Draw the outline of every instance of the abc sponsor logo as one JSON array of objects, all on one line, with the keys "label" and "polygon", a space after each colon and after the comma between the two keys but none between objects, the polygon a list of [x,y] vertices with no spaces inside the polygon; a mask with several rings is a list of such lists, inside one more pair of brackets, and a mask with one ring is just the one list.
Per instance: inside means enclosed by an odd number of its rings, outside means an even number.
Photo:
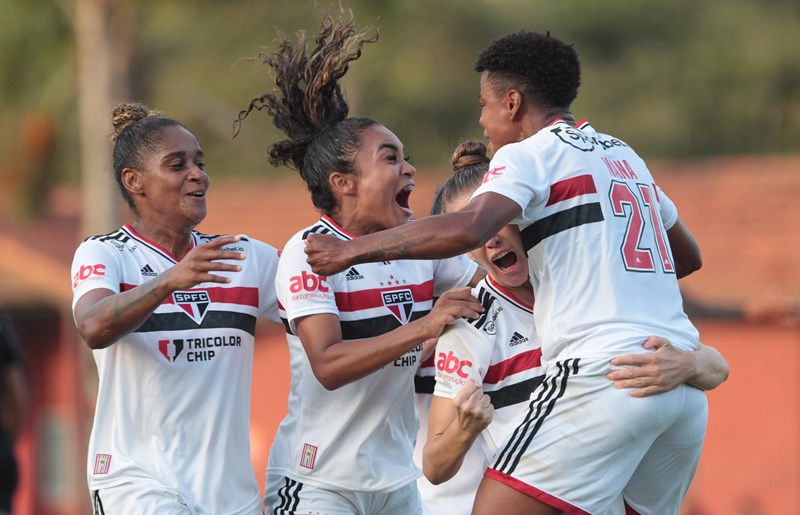
[{"label": "abc sponsor logo", "polygon": [[326,298],[332,295],[330,288],[327,282],[327,277],[323,276],[319,276],[305,271],[301,271],[300,275],[290,277],[289,290],[293,295],[291,300],[300,300],[310,298]]},{"label": "abc sponsor logo", "polygon": [[97,264],[93,265],[81,265],[77,273],[73,277],[73,289],[77,287],[79,283],[89,279],[96,279],[105,276],[106,266],[103,264]]},{"label": "abc sponsor logo", "polygon": [[472,361],[459,359],[452,351],[448,351],[448,353],[440,352],[437,357],[436,366],[439,371],[448,374],[455,374],[464,380],[468,377],[468,371],[473,365]]},{"label": "abc sponsor logo", "polygon": [[289,288],[291,293],[298,293],[302,291],[310,291],[308,292],[319,291],[325,293],[329,291],[326,280],[327,278],[323,276],[318,276],[312,273],[308,273],[302,270],[301,275],[291,277]]}]

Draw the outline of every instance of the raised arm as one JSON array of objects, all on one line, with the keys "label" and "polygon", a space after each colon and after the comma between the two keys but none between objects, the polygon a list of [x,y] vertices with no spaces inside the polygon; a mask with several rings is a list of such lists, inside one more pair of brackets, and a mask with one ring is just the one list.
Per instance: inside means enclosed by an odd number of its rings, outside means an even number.
[{"label": "raised arm", "polygon": [[487,192],[475,198],[461,210],[448,214],[425,217],[401,226],[346,241],[323,235],[312,234],[307,237],[305,250],[308,262],[317,274],[328,276],[342,271],[355,264],[400,259],[439,259],[463,254],[482,245],[520,213],[520,207],[513,201],[498,194]]}]

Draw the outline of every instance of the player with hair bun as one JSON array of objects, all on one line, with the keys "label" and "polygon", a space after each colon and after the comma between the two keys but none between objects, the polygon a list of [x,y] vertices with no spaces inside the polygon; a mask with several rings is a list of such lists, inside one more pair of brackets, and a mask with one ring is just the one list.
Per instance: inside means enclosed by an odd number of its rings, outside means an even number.
[{"label": "player with hair bun", "polygon": [[341,11],[337,17],[325,13],[319,33],[312,44],[301,31],[296,45],[282,35],[276,52],[260,56],[272,70],[277,89],[255,99],[237,118],[236,127],[254,110],[264,109],[287,138],[269,147],[270,163],[294,167],[308,186],[314,206],[323,214],[318,222],[299,231],[284,247],[275,281],[290,354],[292,376],[287,415],[277,431],[269,457],[264,503],[269,514],[300,513],[412,515],[422,512],[416,482],[420,472],[411,459],[417,428],[413,380],[426,341],[439,336],[443,329],[461,317],[475,318],[483,310],[465,286],[478,281],[477,266],[463,258],[419,261],[388,261],[355,267],[332,275],[314,274],[304,258],[305,239],[312,234],[329,234],[344,241],[408,223],[412,213],[408,202],[417,172],[404,155],[402,142],[389,129],[369,118],[348,116],[349,108],[339,84],[350,63],[359,57],[364,44],[378,39],[369,29],[358,30],[349,11]]},{"label": "player with hair bun", "polygon": [[258,316],[280,321],[273,281],[279,258],[276,249],[245,236],[210,236],[194,230],[205,217],[209,176],[205,170],[203,151],[194,135],[182,124],[137,102],[118,105],[113,112],[113,164],[116,181],[136,220],[109,234],[89,237],[76,249],[72,265],[73,311],[79,334],[91,348],[99,374],[98,395],[89,446],[88,481],[94,515],[109,513],[140,513],[240,515],[262,513],[257,479],[251,462],[249,440],[251,378],[255,327]]}]

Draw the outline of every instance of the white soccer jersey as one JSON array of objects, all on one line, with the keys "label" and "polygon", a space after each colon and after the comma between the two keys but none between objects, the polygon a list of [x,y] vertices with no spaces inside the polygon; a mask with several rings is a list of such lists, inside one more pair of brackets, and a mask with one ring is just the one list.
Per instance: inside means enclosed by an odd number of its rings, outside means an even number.
[{"label": "white soccer jersey", "polygon": [[436,383],[434,395],[453,399],[468,379],[475,381],[490,398],[495,411],[492,422],[481,434],[481,439],[487,459],[491,458],[499,446],[518,425],[526,410],[531,393],[543,380],[540,343],[533,328],[533,307],[523,303],[488,276],[473,291],[485,309],[479,318],[472,320],[462,319],[451,327],[439,338],[436,351]]},{"label": "white soccer jersey", "polygon": [[[198,513],[233,514],[260,512],[260,496],[250,457],[249,432],[251,371],[256,317],[266,317],[279,322],[276,296],[273,285],[278,259],[277,250],[261,242],[245,238],[224,248],[245,253],[241,272],[216,272],[231,278],[231,283],[205,283],[171,294],[138,329],[104,349],[92,351],[100,374],[94,423],[89,444],[88,481],[91,490],[107,488],[129,481],[155,482],[178,491]],[[118,293],[135,288],[175,265],[178,260],[164,249],[140,236],[127,224],[112,234],[87,238],[77,249],[72,266],[74,305],[85,293],[101,287]],[[192,232],[193,245],[202,244],[216,237]]]},{"label": "white soccer jersey", "polygon": [[434,297],[453,287],[467,285],[477,267],[466,258],[426,261],[411,260],[361,264],[330,277],[316,276],[306,261],[304,238],[310,233],[327,233],[343,239],[353,238],[330,218],[324,215],[318,223],[296,234],[283,250],[276,281],[282,318],[286,324],[291,363],[292,379],[287,416],[280,425],[269,456],[268,475],[282,475],[301,482],[336,490],[384,492],[394,490],[415,480],[421,472],[412,462],[412,450],[417,431],[417,420],[414,404],[414,374],[418,366],[422,343],[384,368],[333,391],[326,390],[315,377],[301,343],[294,331],[294,319],[308,315],[330,313],[339,317],[344,342],[381,335],[427,314],[431,309]]},{"label": "white soccer jersey", "polygon": [[[489,464],[480,443],[477,440],[465,455],[459,472],[452,479],[435,486],[423,475],[416,482],[421,497],[424,515],[467,515],[471,513],[475,495],[484,473]],[[422,467],[423,450],[427,439],[429,414],[434,391],[436,370],[434,353],[420,365],[415,377],[415,402],[419,418],[419,429],[414,449],[414,462],[418,467]]]},{"label": "white soccer jersey", "polygon": [[502,147],[494,156],[483,182],[473,196],[492,191],[515,201],[523,211],[514,222],[520,226],[537,299],[536,328],[542,343],[544,363],[574,357],[600,357],[643,352],[641,345],[649,335],[656,334],[667,337],[681,350],[696,350],[699,336],[684,312],[665,227],[675,222],[676,213],[673,206],[669,215],[671,203],[657,187],[643,160],[624,142],[586,127],[586,131],[559,120],[525,140]]}]

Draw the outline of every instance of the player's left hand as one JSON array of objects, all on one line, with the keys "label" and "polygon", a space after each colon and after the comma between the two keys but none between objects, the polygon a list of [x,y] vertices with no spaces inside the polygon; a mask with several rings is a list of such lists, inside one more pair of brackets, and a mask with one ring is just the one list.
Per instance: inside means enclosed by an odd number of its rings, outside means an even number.
[{"label": "player's left hand", "polygon": [[673,347],[668,339],[651,335],[642,347],[655,352],[619,356],[612,359],[611,364],[615,366],[623,366],[627,368],[615,370],[607,374],[607,378],[614,382],[615,388],[630,388],[632,397],[646,397],[669,391],[684,383],[691,376],[694,366],[694,358],[692,352],[683,352]]},{"label": "player's left hand", "polygon": [[352,264],[345,259],[345,241],[330,235],[318,234],[309,234],[306,239],[305,252],[307,255],[307,261],[315,273],[327,277],[346,270]]}]

